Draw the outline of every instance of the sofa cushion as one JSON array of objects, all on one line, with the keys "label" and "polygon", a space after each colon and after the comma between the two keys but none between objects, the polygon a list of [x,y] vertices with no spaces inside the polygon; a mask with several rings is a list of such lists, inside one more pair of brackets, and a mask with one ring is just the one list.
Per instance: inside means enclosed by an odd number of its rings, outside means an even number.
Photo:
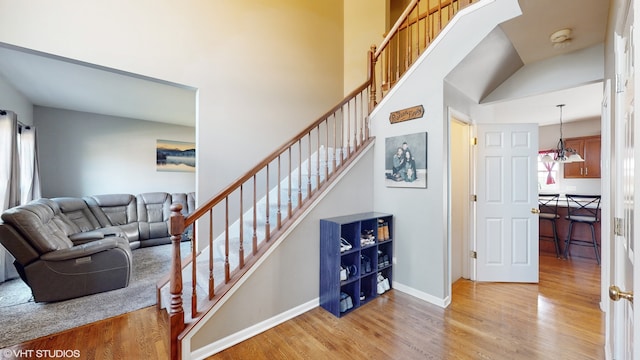
[{"label": "sofa cushion", "polygon": [[52,207],[40,199],[23,205],[6,210],[1,217],[4,222],[13,226],[29,243],[39,254],[43,254],[53,251],[72,247],[74,245],[68,237],[68,224],[64,223],[60,216],[56,216]]},{"label": "sofa cushion", "polygon": [[170,236],[168,230],[168,222],[170,215],[171,197],[168,193],[160,192],[154,192],[150,193],[145,193],[137,195],[138,217],[138,221],[140,232],[140,240],[160,238],[164,241]]},{"label": "sofa cushion", "polygon": [[123,225],[132,223],[137,221],[137,214],[136,197],[130,194],[108,194],[104,195],[96,195],[85,197],[84,199],[102,227],[113,225]]},{"label": "sofa cushion", "polygon": [[[196,210],[195,192],[191,192],[189,193],[171,193],[171,204],[178,203],[182,205],[182,209],[181,213],[186,217],[191,213]],[[193,225],[189,225],[184,231],[182,240],[184,241],[191,240],[193,236]]]},{"label": "sofa cushion", "polygon": [[[38,259],[40,254],[36,251],[28,240],[23,236],[11,225],[0,222],[0,242],[9,252],[15,258],[14,265],[18,264],[22,266],[26,265]],[[22,269],[16,266],[18,272],[24,280]]]},{"label": "sofa cushion", "polygon": [[83,199],[70,197],[60,197],[52,199],[60,208],[63,213],[74,223],[79,227],[80,231],[84,232],[99,229],[101,226],[98,220],[89,208],[87,204]]},{"label": "sofa cushion", "polygon": [[139,236],[136,196],[129,194],[108,194],[104,195],[96,195],[88,196],[83,198],[98,221],[103,228],[117,226],[126,236],[130,242],[132,248],[139,246]]},{"label": "sofa cushion", "polygon": [[195,195],[192,191],[191,193],[171,193],[171,203],[178,203],[182,205],[182,215],[186,216],[191,213],[196,209],[195,200]]},{"label": "sofa cushion", "polygon": [[53,213],[53,220],[64,233],[68,236],[76,233],[81,232],[80,228],[74,223],[65,215],[62,212],[58,204],[50,199],[41,198],[33,202],[44,204],[52,209]]}]

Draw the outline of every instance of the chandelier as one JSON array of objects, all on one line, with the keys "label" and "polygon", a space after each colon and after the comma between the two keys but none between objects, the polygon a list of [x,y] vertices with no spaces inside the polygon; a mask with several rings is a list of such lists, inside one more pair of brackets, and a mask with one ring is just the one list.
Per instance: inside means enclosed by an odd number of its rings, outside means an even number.
[{"label": "chandelier", "polygon": [[[566,104],[555,105],[560,109],[560,138],[555,149],[549,153],[543,156],[542,162],[546,163],[555,162],[563,163],[580,162],[585,160],[578,154],[577,150],[570,148],[566,147],[563,139],[563,135],[562,128],[563,130],[562,115],[562,109]],[[549,155],[553,153],[553,157]]]}]

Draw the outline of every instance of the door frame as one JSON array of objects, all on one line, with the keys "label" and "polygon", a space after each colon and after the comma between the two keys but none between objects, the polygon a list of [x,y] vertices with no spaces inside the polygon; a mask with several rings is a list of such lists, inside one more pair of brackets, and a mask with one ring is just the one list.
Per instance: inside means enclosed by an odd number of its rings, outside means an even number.
[{"label": "door frame", "polygon": [[[467,170],[469,183],[466,196],[469,200],[468,205],[468,221],[464,224],[465,228],[463,231],[466,235],[467,241],[462,242],[461,254],[454,254],[462,256],[462,278],[475,280],[475,266],[473,266],[473,259],[469,256],[471,249],[475,247],[475,203],[471,200],[471,196],[474,192],[475,187],[474,156],[474,148],[469,141],[467,154],[469,166]],[[448,271],[449,287],[452,283],[452,264],[453,260],[452,245],[452,232],[451,223],[453,206],[452,205],[452,161],[451,150],[452,138],[451,123],[455,121],[466,126],[469,139],[473,139],[474,135],[473,123],[469,115],[463,113],[451,107],[447,107],[447,132],[448,136],[447,163],[448,180],[447,219],[448,263]],[[451,294],[451,288],[448,293]]]},{"label": "door frame", "polygon": [[608,284],[614,281],[613,276],[615,272],[610,267],[615,264],[614,258],[615,254],[615,243],[609,240],[613,235],[613,231],[611,228],[610,221],[613,217],[615,202],[612,196],[612,187],[616,180],[616,175],[611,167],[612,153],[611,148],[613,145],[611,140],[613,127],[610,105],[612,101],[617,101],[617,97],[611,98],[611,80],[607,79],[604,86],[603,93],[601,128],[601,159],[606,159],[610,161],[601,161],[601,201],[603,206],[601,206],[601,291],[600,308],[605,314],[605,356],[608,360],[613,358],[613,344],[611,343],[613,331],[609,327],[611,323],[609,318],[615,313],[613,309],[615,304],[608,300]]}]

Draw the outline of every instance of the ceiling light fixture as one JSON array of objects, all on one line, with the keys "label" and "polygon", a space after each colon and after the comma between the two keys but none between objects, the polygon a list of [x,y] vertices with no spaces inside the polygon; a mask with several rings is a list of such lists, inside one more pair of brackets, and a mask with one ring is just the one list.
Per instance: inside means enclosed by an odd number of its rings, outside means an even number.
[{"label": "ceiling light fixture", "polygon": [[565,147],[563,136],[562,109],[566,105],[564,104],[555,105],[560,109],[560,138],[557,144],[556,149],[552,151],[553,157],[548,153],[542,157],[542,161],[546,163],[553,162],[553,161],[561,163],[581,162],[585,160],[578,154],[577,150],[570,148]]},{"label": "ceiling light fixture", "polygon": [[567,28],[556,31],[552,34],[551,34],[549,39],[552,44],[554,48],[562,48],[570,44],[571,42],[571,29]]}]

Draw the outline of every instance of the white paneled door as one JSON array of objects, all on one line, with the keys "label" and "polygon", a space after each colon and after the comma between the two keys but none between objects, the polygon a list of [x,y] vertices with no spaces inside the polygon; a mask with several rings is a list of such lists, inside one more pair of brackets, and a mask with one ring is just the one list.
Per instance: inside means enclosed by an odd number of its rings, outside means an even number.
[{"label": "white paneled door", "polygon": [[[640,150],[635,139],[640,130],[640,124],[635,121],[635,90],[638,80],[635,74],[634,53],[638,35],[633,26],[635,14],[634,2],[631,3],[621,35],[617,33],[615,38],[616,50],[616,72],[619,76],[619,82],[616,94],[617,109],[613,124],[614,168],[611,180],[614,185],[611,192],[614,223],[614,232],[610,248],[613,254],[612,263],[610,267],[610,279],[602,279],[609,282],[610,299],[615,301],[609,302],[606,330],[606,337],[609,348],[613,344],[612,359],[637,359],[639,355],[638,349],[634,349],[634,344],[640,344],[640,335],[634,328],[634,323],[640,322],[640,315],[634,308],[632,296],[640,280],[635,275],[635,262],[639,261],[637,248],[639,239],[634,224],[640,220],[640,212],[637,189],[640,185],[640,178],[635,178],[635,167],[640,156],[636,156]],[[608,94],[605,94],[604,108],[607,112]]]},{"label": "white paneled door", "polygon": [[476,177],[477,206],[476,263],[477,281],[517,282],[538,283],[538,226],[537,176],[538,124],[486,124],[477,126]]}]

